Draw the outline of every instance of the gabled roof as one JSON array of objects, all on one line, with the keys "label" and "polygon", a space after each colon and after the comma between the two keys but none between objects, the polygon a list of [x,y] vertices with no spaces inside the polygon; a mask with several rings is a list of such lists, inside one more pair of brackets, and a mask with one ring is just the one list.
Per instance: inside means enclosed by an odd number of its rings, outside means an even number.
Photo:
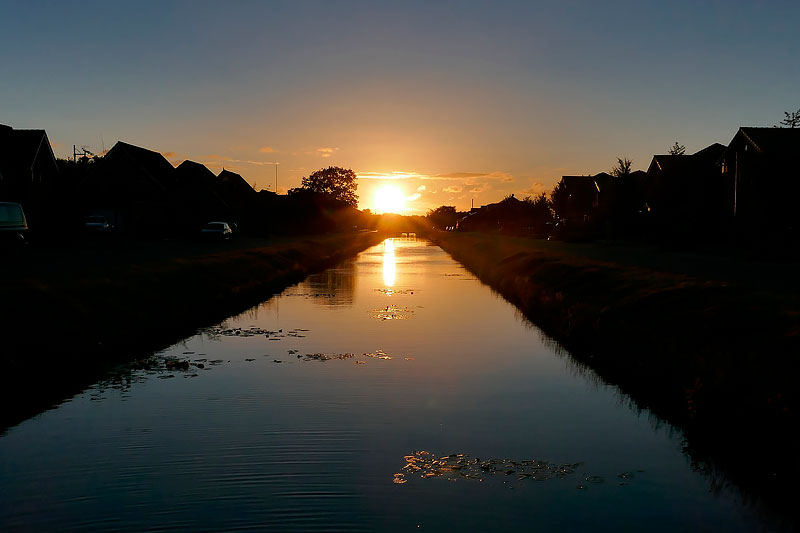
[{"label": "gabled roof", "polygon": [[720,143],[714,143],[706,147],[691,155],[692,157],[699,158],[714,164],[717,164],[724,153],[727,147]]},{"label": "gabled roof", "polygon": [[216,178],[212,171],[203,164],[188,160],[184,160],[176,169],[176,177],[179,184],[191,184],[196,182],[200,182],[206,184],[210,184],[214,182]]},{"label": "gabled roof", "polygon": [[175,169],[164,157],[161,153],[150,150],[127,143],[119,140],[106,155],[104,159],[104,166],[109,164],[120,158],[126,158],[134,164],[140,172],[144,173],[164,190],[168,190],[174,185],[175,175],[174,176]]},{"label": "gabled roof", "polygon": [[677,175],[678,174],[689,175],[699,173],[706,173],[711,171],[719,162],[723,153],[725,152],[726,147],[719,143],[715,143],[706,147],[691,155],[674,155],[668,154],[654,155],[647,172],[649,174],[660,173]]},{"label": "gabled roof", "polygon": [[581,194],[600,192],[610,184],[615,178],[606,172],[602,172],[592,176],[588,175],[582,176],[561,176],[568,194]]},{"label": "gabled roof", "polygon": [[240,174],[224,169],[217,175],[217,183],[228,191],[233,191],[237,194],[253,195],[254,198],[257,194],[253,188]]},{"label": "gabled roof", "polygon": [[800,128],[779,128],[749,127],[741,127],[734,137],[734,141],[739,134],[760,153],[767,153],[777,155],[793,155],[800,152]]},{"label": "gabled roof", "polygon": [[44,150],[55,163],[55,157],[45,130],[35,129],[14,129],[5,125],[0,125],[0,173],[25,173],[29,175],[38,156]]}]

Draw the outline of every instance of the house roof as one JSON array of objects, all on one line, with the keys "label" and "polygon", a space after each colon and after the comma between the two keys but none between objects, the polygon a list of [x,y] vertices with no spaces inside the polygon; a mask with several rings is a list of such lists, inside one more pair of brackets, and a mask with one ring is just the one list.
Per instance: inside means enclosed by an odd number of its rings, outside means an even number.
[{"label": "house roof", "polygon": [[741,127],[734,138],[740,135],[759,152],[777,155],[782,154],[796,154],[800,149],[800,128],[778,128],[748,127]]},{"label": "house roof", "polygon": [[692,154],[692,157],[700,158],[714,164],[718,162],[724,153],[727,147],[720,143],[714,143]]},{"label": "house roof", "polygon": [[184,160],[176,169],[176,178],[180,184],[191,184],[197,182],[201,182],[207,184],[213,183],[216,179],[216,175],[203,164],[188,160]]},{"label": "house roof", "polygon": [[691,155],[674,155],[668,154],[654,155],[647,172],[648,174],[661,173],[673,175],[691,175],[699,173],[708,173],[718,164],[722,155],[725,151],[726,147],[719,143],[715,143],[706,147]]},{"label": "house roof", "polygon": [[602,172],[592,176],[561,176],[568,194],[586,194],[587,192],[592,194],[601,191],[612,183],[615,178],[606,172]]},{"label": "house roof", "polygon": [[217,175],[217,183],[228,191],[235,191],[236,194],[257,195],[256,191],[253,188],[240,174],[224,169]]},{"label": "house roof", "polygon": [[169,189],[174,185],[175,177],[175,169],[164,157],[161,153],[133,145],[119,140],[106,155],[104,159],[104,166],[122,156],[130,160],[155,183],[165,190]]},{"label": "house roof", "polygon": [[46,134],[45,130],[35,129],[14,129],[5,125],[0,125],[0,173],[30,173],[38,154],[45,149],[55,163],[55,157]]}]

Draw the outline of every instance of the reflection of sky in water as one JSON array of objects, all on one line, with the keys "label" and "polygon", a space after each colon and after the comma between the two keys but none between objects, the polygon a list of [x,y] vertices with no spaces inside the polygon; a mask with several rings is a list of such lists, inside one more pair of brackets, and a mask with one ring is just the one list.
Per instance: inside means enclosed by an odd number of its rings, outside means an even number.
[{"label": "reflection of sky in water", "polygon": [[390,238],[384,241],[383,268],[383,275],[385,287],[392,287],[395,285],[396,273],[396,262],[394,240]]},{"label": "reflection of sky in water", "polygon": [[[538,331],[515,316],[514,308],[480,283],[441,250],[422,241],[398,238],[374,247],[225,322],[222,328],[191,337],[164,353],[196,364],[188,370],[136,371],[120,392],[109,382],[14,428],[0,440],[0,529],[101,529],[402,530],[517,530],[522,529],[615,531],[754,530],[753,518],[725,493],[721,499],[709,494],[707,481],[691,470],[676,438],[621,403],[615,391],[579,376],[542,340]],[[407,468],[407,457],[423,449],[481,460],[464,470],[460,464],[424,462],[425,480]],[[375,309],[401,309],[405,320],[376,320]],[[581,462],[571,474],[551,476],[547,467]],[[524,474],[546,475],[547,482],[518,478]],[[464,472],[486,478],[481,482],[465,478]],[[622,472],[636,475],[620,485]]]}]

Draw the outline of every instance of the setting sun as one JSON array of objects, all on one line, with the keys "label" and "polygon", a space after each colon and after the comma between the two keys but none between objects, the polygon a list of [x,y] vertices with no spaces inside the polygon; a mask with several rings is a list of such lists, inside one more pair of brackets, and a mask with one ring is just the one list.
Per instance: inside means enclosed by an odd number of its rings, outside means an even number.
[{"label": "setting sun", "polygon": [[406,197],[403,191],[399,187],[392,185],[384,185],[375,192],[373,199],[373,210],[380,213],[400,213],[405,210]]}]

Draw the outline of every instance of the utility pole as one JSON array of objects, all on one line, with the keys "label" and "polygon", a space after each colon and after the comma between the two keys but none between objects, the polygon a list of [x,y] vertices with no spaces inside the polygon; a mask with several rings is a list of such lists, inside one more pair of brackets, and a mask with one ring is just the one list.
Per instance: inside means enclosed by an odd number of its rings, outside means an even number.
[{"label": "utility pole", "polygon": [[278,164],[276,161],[275,166],[275,189],[276,195],[278,192]]}]

